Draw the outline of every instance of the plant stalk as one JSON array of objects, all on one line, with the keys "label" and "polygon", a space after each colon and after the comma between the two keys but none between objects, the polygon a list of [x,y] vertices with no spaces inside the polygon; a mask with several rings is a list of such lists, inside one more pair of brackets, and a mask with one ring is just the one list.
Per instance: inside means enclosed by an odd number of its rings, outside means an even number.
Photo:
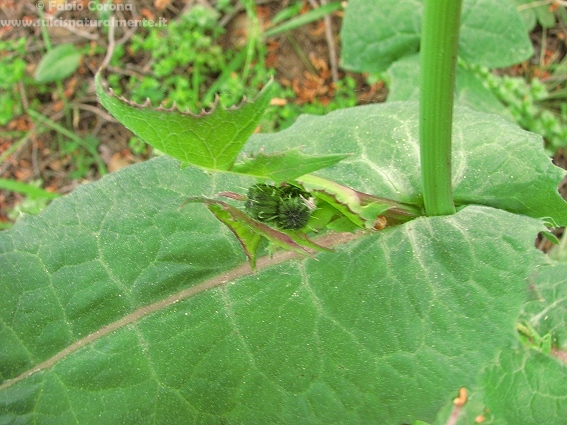
[{"label": "plant stalk", "polygon": [[423,192],[425,211],[428,216],[453,214],[455,210],[452,193],[451,180],[451,134],[454,93],[459,31],[462,0],[425,0],[422,25],[421,47],[420,130],[421,170],[423,184]]}]

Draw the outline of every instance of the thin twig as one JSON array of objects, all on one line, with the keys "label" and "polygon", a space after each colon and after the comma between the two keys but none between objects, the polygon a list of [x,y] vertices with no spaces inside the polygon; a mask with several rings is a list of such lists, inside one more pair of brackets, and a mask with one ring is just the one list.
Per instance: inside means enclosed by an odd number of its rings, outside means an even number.
[{"label": "thin twig", "polygon": [[[225,27],[232,19],[233,17],[239,13],[244,11],[244,7],[241,2],[239,2],[234,6],[233,10],[226,14],[219,20],[219,24],[221,27]],[[268,4],[275,1],[276,0],[256,0],[255,3],[256,6],[260,6],[266,4]]]},{"label": "thin twig", "polygon": [[11,161],[7,161],[10,156],[14,161],[19,155],[19,154],[33,136],[35,136],[38,130],[39,129],[34,128],[29,131],[19,140],[11,146],[4,152],[0,156],[0,175],[2,175],[8,170],[11,165]]},{"label": "thin twig", "polygon": [[[126,43],[128,41],[129,41],[136,32],[138,28],[135,26],[133,26],[133,27],[126,30],[124,35],[116,43],[117,46],[119,46]],[[137,18],[133,18],[134,20]]]},{"label": "thin twig", "polygon": [[[337,54],[333,38],[331,18],[330,15],[325,15],[324,19],[325,25],[325,32],[329,50],[329,59],[331,67],[331,71],[333,83],[337,83],[339,79],[338,75]],[[320,0],[322,6],[327,5],[327,0]]]},{"label": "thin twig", "polygon": [[98,108],[94,106],[88,104],[80,103],[73,103],[72,105],[77,108],[91,112],[96,114],[100,116],[105,120],[110,122],[114,122],[114,123],[118,122],[115,118]]},{"label": "thin twig", "polygon": [[146,73],[132,69],[130,69],[130,67],[127,63],[124,69],[118,67],[112,66],[110,66],[106,69],[110,72],[114,74],[123,75],[135,78],[142,78],[147,75],[151,75],[151,73],[147,72]]},{"label": "thin twig", "polygon": [[29,105],[26,94],[25,87],[22,81],[19,81],[18,84],[18,89],[20,93],[20,97],[22,102],[22,105],[24,110],[28,109]]},{"label": "thin twig", "polygon": [[[124,35],[116,42],[116,46],[120,46],[128,41],[135,34],[138,29],[139,28],[135,25],[131,27],[133,28],[126,28]],[[132,15],[131,19],[135,21],[138,20],[139,15],[135,6],[132,11]]]},{"label": "thin twig", "polygon": [[95,33],[94,34],[89,32],[80,30],[73,25],[67,25],[66,24],[65,29],[74,34],[80,37],[95,41],[99,41],[99,35]]},{"label": "thin twig", "polygon": [[320,6],[319,5],[316,0],[308,0],[308,2],[313,9],[316,9]]},{"label": "thin twig", "polygon": [[293,36],[290,32],[285,32],[285,36],[290,45],[301,61],[309,71],[311,73],[316,75],[317,71],[312,63],[301,48]]},{"label": "thin twig", "polygon": [[178,15],[178,16],[182,16],[183,15],[189,11],[193,5],[195,1],[196,0],[188,0],[185,5],[181,11]]},{"label": "thin twig", "polygon": [[38,177],[41,176],[41,172],[38,165],[38,147],[36,143],[32,143],[32,153],[31,157],[32,161],[32,166],[34,173],[34,177]]},{"label": "thin twig", "polygon": [[108,49],[104,59],[100,67],[100,70],[102,70],[106,68],[106,67],[109,63],[112,57],[115,45],[114,34],[115,25],[114,16],[111,16],[110,21],[108,39]]},{"label": "thin twig", "polygon": [[[332,79],[335,84],[338,82],[338,75],[337,56],[335,46],[333,41],[331,21],[330,16],[326,15],[324,18],[325,29],[325,33],[328,46],[329,54],[329,63],[330,61]],[[320,7],[316,0],[307,0],[313,9],[316,9]],[[325,6],[328,2],[325,0],[321,0],[321,6]]]}]

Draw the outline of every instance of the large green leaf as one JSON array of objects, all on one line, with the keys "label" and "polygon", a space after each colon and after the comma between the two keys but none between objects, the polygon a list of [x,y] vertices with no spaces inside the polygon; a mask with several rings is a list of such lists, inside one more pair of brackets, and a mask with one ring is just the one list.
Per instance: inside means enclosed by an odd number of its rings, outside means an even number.
[{"label": "large green leaf", "polygon": [[[372,105],[335,111],[323,117],[301,116],[295,125],[277,134],[259,134],[252,137],[248,146],[268,146],[272,149],[281,149],[290,141],[307,146],[306,153],[330,154],[336,152],[353,152],[352,156],[331,167],[317,173],[363,192],[409,204],[422,206],[418,129],[418,104],[411,102],[394,102],[383,105]],[[523,130],[498,116],[475,111],[465,107],[457,107],[454,116],[453,145],[453,190],[457,205],[481,204],[535,217],[552,217],[558,225],[567,225],[567,205],[557,191],[557,186],[566,172],[553,165],[542,149],[543,143],[540,136]]]},{"label": "large green leaf", "polygon": [[[345,17],[341,31],[342,49],[342,64],[345,68],[357,71],[374,72],[384,72],[392,63],[405,56],[414,54],[419,50],[422,0],[405,0],[394,2],[387,0],[350,0],[345,11]],[[515,7],[509,0],[465,0],[463,4],[459,45],[459,55],[469,63],[480,64],[491,68],[504,67],[526,60],[534,53],[522,19]]]},{"label": "large green leaf", "polygon": [[420,0],[407,0],[396,2],[386,1],[350,0],[346,8],[341,31],[341,65],[347,69],[362,72],[378,72],[385,71],[391,64],[404,56],[413,54],[419,51],[422,3]]},{"label": "large green leaf", "polygon": [[[297,423],[396,423],[416,417],[430,418],[441,401],[461,385],[473,383],[476,373],[502,342],[513,339],[515,315],[522,302],[527,249],[539,227],[538,221],[483,207],[469,207],[453,217],[419,219],[397,228],[361,238],[335,253],[317,255],[318,259],[290,259],[287,253],[261,263],[257,274],[251,274],[231,234],[201,205],[189,204],[180,215],[176,209],[187,193],[215,190],[235,185],[221,178],[213,179],[191,168],[180,171],[175,162],[162,158],[119,172],[52,204],[39,218],[23,220],[1,238],[3,292],[2,377],[18,381],[5,383],[0,396],[3,418],[58,423],[159,423],[172,422]],[[513,234],[505,241],[499,234],[502,228]],[[506,256],[504,264],[496,252]]]},{"label": "large green leaf", "polygon": [[467,62],[493,68],[499,68],[509,66],[529,59],[534,53],[533,47],[528,34],[525,28],[523,19],[517,9],[514,0],[465,0],[463,4],[459,44],[459,55]]},{"label": "large green leaf", "polygon": [[[56,200],[38,216],[22,218],[11,230],[0,234],[0,374],[0,414],[3,422],[36,423],[122,423],[349,424],[372,423],[397,424],[418,419],[433,421],[438,409],[463,386],[474,386],[481,369],[515,339],[515,323],[527,290],[526,278],[538,260],[532,238],[543,228],[539,220],[484,206],[468,206],[452,216],[421,218],[379,232],[326,235],[316,241],[337,250],[316,254],[316,260],[284,251],[258,259],[257,272],[252,273],[235,236],[200,203],[189,203],[180,212],[178,208],[189,197],[212,197],[220,191],[242,191],[255,179],[229,174],[208,174],[195,167],[180,169],[177,161],[162,157],[120,171]],[[353,146],[355,156],[330,168],[327,176],[365,192],[391,194],[394,199],[419,201],[415,137],[415,104],[393,104],[344,110],[324,117],[304,117],[286,134],[255,136],[249,147],[264,143],[285,148],[298,141],[290,136],[318,134],[312,149],[336,153]],[[504,121],[462,109],[457,112],[455,157],[458,171],[477,181],[477,197],[490,186],[481,184],[473,168],[492,173],[498,185],[499,171],[508,172],[507,162],[524,158],[511,139],[503,138]],[[517,132],[538,172],[532,175],[520,167],[526,185],[534,184],[531,178],[548,179],[543,191],[551,195],[551,180],[558,177],[549,161],[544,165],[530,149],[528,133]],[[490,157],[497,135],[505,156],[496,172],[478,160],[466,162],[465,153]],[[494,131],[484,145],[478,143],[473,118]]]}]

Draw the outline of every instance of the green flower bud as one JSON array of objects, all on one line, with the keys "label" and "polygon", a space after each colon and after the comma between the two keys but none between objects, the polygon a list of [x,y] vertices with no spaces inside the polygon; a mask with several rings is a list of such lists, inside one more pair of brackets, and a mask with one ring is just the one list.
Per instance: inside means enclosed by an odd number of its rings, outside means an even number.
[{"label": "green flower bud", "polygon": [[288,196],[280,200],[277,212],[277,224],[281,229],[296,230],[305,226],[310,218],[311,210],[305,202],[300,196],[294,197]]},{"label": "green flower bud", "polygon": [[277,217],[279,201],[280,200],[278,188],[272,185],[264,184],[257,184],[249,188],[248,194],[248,198],[245,204],[245,208],[249,215],[255,219],[262,222],[273,220]]}]

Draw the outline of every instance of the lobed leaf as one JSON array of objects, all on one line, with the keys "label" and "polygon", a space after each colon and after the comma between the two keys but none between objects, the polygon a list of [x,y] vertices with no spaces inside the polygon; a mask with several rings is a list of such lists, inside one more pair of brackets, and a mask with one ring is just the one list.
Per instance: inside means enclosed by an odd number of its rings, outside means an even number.
[{"label": "lobed leaf", "polygon": [[267,84],[253,102],[245,101],[238,107],[226,109],[217,106],[210,112],[202,112],[199,116],[188,112],[182,113],[175,108],[167,109],[162,108],[154,109],[149,104],[139,105],[117,97],[103,88],[100,72],[95,76],[96,91],[101,103],[110,113],[135,134],[154,147],[166,154],[183,162],[214,170],[226,171],[230,170],[246,141],[256,128],[269,102],[271,83]]},{"label": "lobed leaf", "polygon": [[227,109],[215,105],[212,111],[196,115],[189,112],[182,113],[174,107],[167,109],[162,108],[154,109],[148,104],[140,105],[115,96],[103,88],[100,73],[95,76],[96,91],[101,103],[118,120],[142,139],[164,153],[185,163],[219,171],[225,171],[257,177],[263,179],[271,179],[279,183],[334,164],[346,158],[349,154],[317,155],[305,155],[298,148],[267,154],[262,150],[251,157],[246,157],[236,164],[236,160],[248,138],[257,127],[270,99],[271,82],[266,85],[253,102],[244,101],[240,106]]}]

